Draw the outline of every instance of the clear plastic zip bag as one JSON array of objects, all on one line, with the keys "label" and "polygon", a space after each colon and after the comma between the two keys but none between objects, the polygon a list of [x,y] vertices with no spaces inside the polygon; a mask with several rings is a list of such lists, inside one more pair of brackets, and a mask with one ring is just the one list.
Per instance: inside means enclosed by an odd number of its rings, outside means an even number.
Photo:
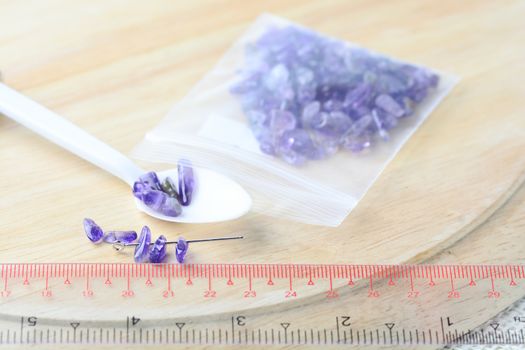
[{"label": "clear plastic zip bag", "polygon": [[371,52],[355,45],[325,36],[275,16],[266,14],[259,17],[243,36],[230,48],[215,67],[174,107],[160,124],[149,132],[133,152],[134,157],[152,162],[175,164],[180,157],[189,158],[196,165],[224,173],[237,181],[250,192],[254,201],[253,211],[310,224],[338,226],[356,205],[389,162],[430,113],[449,92],[458,80],[453,76]]}]

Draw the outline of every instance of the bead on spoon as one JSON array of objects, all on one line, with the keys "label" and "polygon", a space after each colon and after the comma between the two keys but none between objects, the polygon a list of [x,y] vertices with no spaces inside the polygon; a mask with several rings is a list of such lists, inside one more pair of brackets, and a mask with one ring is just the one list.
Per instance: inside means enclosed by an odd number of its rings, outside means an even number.
[{"label": "bead on spoon", "polygon": [[[135,181],[146,172],[135,164],[123,154],[104,143],[69,121],[4,84],[0,82],[0,112],[54,143],[116,176],[132,187]],[[193,195],[191,206],[186,207],[180,216],[172,217],[163,215],[152,210],[139,200],[135,199],[137,207],[142,211],[161,220],[176,222],[193,223],[208,223],[235,219],[247,213],[251,207],[252,201],[249,195],[240,185],[223,175],[204,168],[194,168],[195,181],[198,187]],[[179,181],[176,169],[157,172],[159,178],[164,179],[169,176],[175,181]]]}]

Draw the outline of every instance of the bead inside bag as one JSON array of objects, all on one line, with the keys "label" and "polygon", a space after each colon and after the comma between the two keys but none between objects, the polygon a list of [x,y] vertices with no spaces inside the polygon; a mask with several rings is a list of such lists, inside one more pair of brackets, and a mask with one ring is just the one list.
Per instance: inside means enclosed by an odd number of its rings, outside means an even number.
[{"label": "bead inside bag", "polygon": [[[329,37],[276,16],[266,14],[260,16],[230,48],[211,71],[176,105],[159,125],[148,133],[131,154],[136,158],[150,162],[178,164],[178,155],[184,155],[197,167],[206,167],[231,177],[250,193],[253,200],[253,211],[276,217],[317,225],[338,226],[358,203],[389,162],[459,80],[450,74],[392,58],[339,39]],[[412,50],[421,59],[433,59],[422,51]],[[344,36],[352,37],[350,29]]]},{"label": "bead inside bag", "polygon": [[300,165],[309,160],[318,160],[331,156],[340,149],[358,152],[373,146],[374,142],[388,142],[390,129],[397,127],[402,118],[410,116],[415,106],[423,101],[438,84],[439,76],[430,70],[393,60],[292,25],[280,27],[269,27],[258,39],[246,44],[245,63],[239,74],[240,80],[232,85],[230,91],[237,96],[261,151],[266,154],[276,156],[293,165]]}]

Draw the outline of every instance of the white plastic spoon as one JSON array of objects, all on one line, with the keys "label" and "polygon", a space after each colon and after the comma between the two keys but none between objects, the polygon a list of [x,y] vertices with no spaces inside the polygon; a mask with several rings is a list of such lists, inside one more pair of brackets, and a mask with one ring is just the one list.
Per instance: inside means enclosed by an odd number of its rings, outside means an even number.
[{"label": "white plastic spoon", "polygon": [[[0,112],[49,140],[105,170],[124,181],[130,186],[146,171],[141,169],[125,156],[72,123],[0,82]],[[136,199],[136,204],[139,209],[152,216],[165,221],[192,223],[205,223],[230,220],[240,217],[249,211],[252,203],[251,198],[241,186],[225,176],[203,168],[194,168],[196,186],[191,205],[183,207],[183,213],[177,217],[169,217],[155,212]],[[161,181],[168,175],[177,183],[178,179],[177,169],[157,172]],[[130,198],[134,198],[130,189]]]}]

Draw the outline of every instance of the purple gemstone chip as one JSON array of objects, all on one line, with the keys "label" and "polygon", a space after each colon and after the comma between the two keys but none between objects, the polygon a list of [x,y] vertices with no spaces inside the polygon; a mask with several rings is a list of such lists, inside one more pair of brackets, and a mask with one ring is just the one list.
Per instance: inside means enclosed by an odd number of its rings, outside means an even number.
[{"label": "purple gemstone chip", "polygon": [[140,200],[143,200],[144,193],[148,190],[150,189],[140,181],[136,181],[133,186],[133,195]]},{"label": "purple gemstone chip", "polygon": [[161,235],[160,235],[154,243],[149,255],[149,259],[151,263],[161,263],[164,259],[166,255],[166,243],[167,241],[165,236]]},{"label": "purple gemstone chip", "polygon": [[163,191],[155,190],[149,190],[144,192],[142,200],[144,204],[150,208],[155,211],[160,212],[162,206],[166,200],[166,199],[170,197],[165,193]]},{"label": "purple gemstone chip", "polygon": [[134,231],[109,231],[105,233],[104,238],[103,237],[104,242],[111,243],[119,242],[124,243],[131,243],[137,239],[137,233]]},{"label": "purple gemstone chip", "polygon": [[141,201],[148,207],[154,211],[163,215],[171,217],[176,217],[182,214],[182,210],[181,205],[190,205],[195,186],[195,182],[192,168],[190,162],[186,160],[181,160],[178,165],[179,186],[178,190],[172,178],[167,177],[161,184],[155,172],[149,172],[141,176],[133,185],[133,193],[135,197]]},{"label": "purple gemstone chip", "polygon": [[92,219],[86,218],[83,220],[83,224],[84,230],[89,240],[93,242],[94,243],[98,243],[102,241],[104,235],[103,231]]},{"label": "purple gemstone chip", "polygon": [[300,165],[309,160],[321,159],[331,155],[342,149],[358,152],[372,146],[376,139],[388,140],[388,130],[399,126],[398,118],[412,115],[412,109],[427,97],[431,90],[439,84],[439,76],[423,68],[393,60],[295,26],[273,27],[262,33],[258,39],[248,44],[245,53],[245,65],[239,72],[239,79],[229,91],[238,97],[261,151],[266,154],[276,156],[293,165]]},{"label": "purple gemstone chip", "polygon": [[139,180],[141,182],[147,187],[152,189],[161,190],[161,185],[159,180],[155,172],[148,172],[140,177]]},{"label": "purple gemstone chip", "polygon": [[147,262],[151,240],[151,232],[148,226],[143,226],[140,236],[138,240],[138,244],[135,248],[134,254],[134,258],[135,262],[140,263]]},{"label": "purple gemstone chip", "polygon": [[181,215],[182,211],[181,205],[180,205],[178,200],[176,198],[168,197],[167,197],[162,205],[159,212],[166,216],[172,217],[176,217],[180,215]]},{"label": "purple gemstone chip", "polygon": [[179,263],[183,263],[185,257],[187,253],[189,246],[187,242],[183,237],[179,237],[175,248],[175,252],[176,258]]},{"label": "purple gemstone chip", "polygon": [[150,191],[160,191],[161,189],[160,183],[157,176],[155,172],[149,172],[142,175],[138,180],[134,182],[133,189],[133,193],[135,197],[142,201],[144,200],[144,196]]},{"label": "purple gemstone chip", "polygon": [[176,217],[180,215],[182,211],[181,207],[177,199],[169,196],[168,194],[162,191],[154,190],[149,190],[144,193],[142,199],[143,203],[154,211],[170,217]]},{"label": "purple gemstone chip", "polygon": [[195,186],[195,182],[193,170],[190,161],[182,159],[178,163],[177,167],[178,171],[178,187],[180,204],[184,206],[190,205],[192,198]]},{"label": "purple gemstone chip", "polygon": [[404,115],[406,113],[405,112],[402,107],[398,104],[396,100],[389,95],[385,94],[380,94],[382,95],[377,96],[375,100],[375,105],[380,108],[384,110],[386,112],[396,117],[400,117]]}]

